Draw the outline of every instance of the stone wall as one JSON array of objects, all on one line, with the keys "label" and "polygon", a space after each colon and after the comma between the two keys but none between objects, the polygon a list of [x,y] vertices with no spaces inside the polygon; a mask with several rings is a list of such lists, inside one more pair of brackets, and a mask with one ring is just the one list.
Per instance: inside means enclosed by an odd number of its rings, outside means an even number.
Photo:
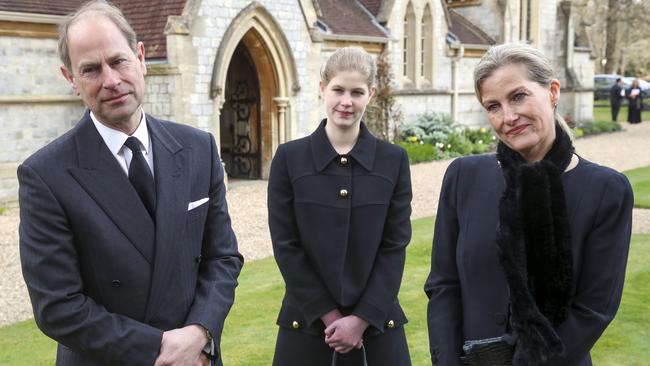
[{"label": "stone wall", "polygon": [[503,40],[505,38],[503,32],[503,21],[502,10],[499,6],[497,1],[483,1],[480,5],[476,5],[454,8],[455,11],[467,18],[472,20],[472,22],[498,42]]},{"label": "stone wall", "polygon": [[[397,102],[400,106],[404,118],[403,123],[409,123],[415,121],[420,114],[431,112],[452,113],[452,58],[447,55],[447,47],[444,39],[448,30],[444,10],[440,2],[432,1],[413,1],[416,19],[420,19],[421,14],[426,4],[431,6],[433,14],[434,48],[433,65],[434,69],[432,86],[412,88],[406,85],[403,77],[402,42],[404,29],[403,20],[408,2],[396,0],[388,24],[392,37],[392,42],[389,43],[390,57],[397,93]],[[459,63],[458,83],[459,91],[458,108],[459,106],[458,122],[470,126],[482,126],[486,124],[486,119],[474,95],[472,75],[471,71],[480,59],[474,58],[462,58]],[[416,54],[419,54],[420,43],[416,42]]]},{"label": "stone wall", "polygon": [[[169,120],[175,120],[172,101],[174,97],[176,80],[174,75],[147,75],[145,78],[145,93],[143,103],[143,108],[145,112],[150,114],[157,118]],[[176,121],[181,123],[184,121]]]},{"label": "stone wall", "polygon": [[573,68],[575,75],[581,82],[581,87],[570,90],[563,90],[561,97],[560,107],[560,111],[564,116],[569,115],[575,122],[588,121],[593,120],[593,101],[594,71],[595,65],[589,49],[575,49],[573,56]]},{"label": "stone wall", "polygon": [[[77,123],[85,109],[81,100],[74,95],[70,86],[65,80],[59,71],[60,61],[57,55],[57,41],[53,39],[45,39],[22,37],[0,37],[0,205],[17,198],[18,186],[16,175],[17,166],[33,153],[70,129]],[[146,76],[146,88],[143,106],[146,112],[163,119],[173,119],[172,103],[175,81],[174,75],[158,75],[154,74]],[[152,65],[149,69],[156,70],[156,66]]]},{"label": "stone wall", "polygon": [[11,95],[71,95],[70,88],[61,75],[59,70],[60,62],[57,55],[57,41],[53,39],[44,39],[20,37],[0,37],[0,95],[4,96]]},{"label": "stone wall", "polygon": [[[85,109],[60,74],[56,50],[56,40],[5,36],[0,38],[0,182],[0,201],[16,197],[15,171],[17,164],[39,148],[72,127]],[[197,7],[186,9],[187,30],[168,35],[168,62],[149,62],[143,109],[156,117],[178,121],[218,134],[220,107],[210,90],[218,51],[229,28],[240,13],[252,3],[247,0],[205,0],[192,3]],[[333,50],[323,42],[311,40],[308,20],[314,18],[313,10],[294,0],[260,0],[255,3],[261,5],[279,27],[279,32],[269,35],[272,42],[287,43],[294,63],[299,90],[286,92],[289,97],[287,139],[294,139],[310,134],[324,114],[318,91],[319,71],[322,64]],[[430,0],[413,1],[416,19],[420,20],[426,3],[432,8],[434,33],[433,80],[431,85],[420,81],[406,86],[402,68],[403,19],[408,0],[395,0],[387,22],[391,38],[387,45],[397,92],[397,100],[408,123],[421,114],[432,111],[451,113],[452,87],[452,61],[444,41],[447,26],[441,2]],[[571,54],[571,65],[557,59],[568,56],[557,44],[563,32],[556,2],[532,1],[539,5],[537,23],[541,37],[536,43],[554,62],[565,82],[566,70],[570,68],[581,81],[582,89],[564,92],[560,106],[562,112],[580,120],[592,118],[590,89],[593,85],[593,63],[587,51],[576,51]],[[479,59],[465,57],[460,62],[459,83],[459,122],[471,126],[483,126],[488,122],[473,94],[472,71]],[[491,23],[483,27],[495,38],[503,37],[503,29],[496,26],[491,12],[498,11],[497,0],[490,0],[477,7],[460,8],[460,12],[479,23],[484,19],[491,19]],[[510,12],[508,29],[512,36],[518,33],[518,1],[510,0],[504,4]],[[416,63],[421,53],[416,48]]]},{"label": "stone wall", "polygon": [[15,200],[17,196],[17,189],[16,169],[18,164],[34,152],[71,128],[76,122],[84,109],[80,100],[73,95],[70,87],[59,71],[60,62],[56,54],[57,40],[20,37],[5,37],[0,37],[0,205],[7,201]]},{"label": "stone wall", "polygon": [[[191,110],[191,118],[200,129],[216,132],[219,112],[215,110],[214,102],[209,95],[210,85],[217,52],[226,31],[238,14],[252,2],[245,0],[202,0],[192,25],[191,36],[196,55],[197,66],[194,86],[190,96]],[[258,1],[273,17],[280,27],[290,46],[297,67],[298,79],[301,90],[296,95],[291,97],[290,106],[291,119],[294,123],[291,127],[292,134],[289,138],[299,137],[310,132],[312,127],[318,121],[313,121],[315,115],[311,111],[318,110],[318,74],[313,71],[318,70],[319,59],[314,57],[310,36],[300,7],[295,0],[262,0]],[[282,35],[276,35],[279,39]]]},{"label": "stone wall", "polygon": [[[405,124],[413,122],[422,114],[433,112],[451,114],[452,93],[423,93],[411,94],[401,93],[396,98],[402,107],[402,111]],[[486,115],[477,100],[473,91],[463,90],[459,95],[458,102],[460,106],[457,123],[470,127],[485,127],[488,123]]]}]

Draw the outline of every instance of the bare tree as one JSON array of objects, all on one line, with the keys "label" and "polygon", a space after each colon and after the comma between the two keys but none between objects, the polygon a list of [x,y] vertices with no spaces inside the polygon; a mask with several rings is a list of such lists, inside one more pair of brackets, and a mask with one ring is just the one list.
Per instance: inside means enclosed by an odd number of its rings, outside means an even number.
[{"label": "bare tree", "polygon": [[617,60],[616,56],[618,41],[619,6],[620,0],[608,0],[608,5],[606,25],[606,33],[605,56],[606,64],[605,62],[604,69],[605,73],[613,73],[617,66],[615,60]]},{"label": "bare tree", "polygon": [[577,20],[576,24],[585,27],[593,51],[598,60],[597,67],[600,72],[609,73],[617,72],[624,75],[626,64],[632,57],[636,64],[647,64],[650,59],[650,50],[631,46],[646,38],[650,32],[650,0],[573,0],[573,5],[576,12]]},{"label": "bare tree", "polygon": [[377,58],[376,90],[375,95],[366,111],[366,122],[368,127],[373,134],[379,138],[388,141],[392,141],[396,135],[395,133],[401,123],[402,117],[400,109],[395,100],[392,78],[387,52],[384,50]]}]

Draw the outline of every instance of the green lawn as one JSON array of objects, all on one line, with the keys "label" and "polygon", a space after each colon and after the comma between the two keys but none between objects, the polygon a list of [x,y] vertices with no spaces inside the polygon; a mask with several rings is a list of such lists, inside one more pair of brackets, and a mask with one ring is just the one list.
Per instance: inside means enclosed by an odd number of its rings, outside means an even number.
[{"label": "green lawn", "polygon": [[[599,101],[595,103],[593,110],[593,115],[594,121],[604,121],[611,122],[611,109],[608,101]],[[627,121],[627,106],[623,104],[620,108],[617,118],[618,123]]]},{"label": "green lawn", "polygon": [[634,193],[634,206],[641,208],[650,208],[650,167],[643,167],[623,172],[628,178],[632,186]]},{"label": "green lawn", "polygon": [[[282,281],[272,258],[246,263],[240,278],[240,286],[237,291],[237,299],[226,324],[222,341],[222,348],[225,364],[230,366],[241,365],[257,366],[271,364],[276,332],[275,320],[283,291]],[[650,301],[650,235],[633,235],[632,244],[622,305],[616,319],[603,336],[592,353],[595,365],[647,365],[650,354],[646,351],[650,327],[650,313],[647,305]],[[406,329],[414,366],[426,365],[429,361],[426,325],[426,298],[421,288],[429,271],[433,217],[413,221],[414,230],[412,242],[408,249],[407,262],[400,299],[410,321]],[[55,344],[40,333],[31,320],[0,328],[0,365],[53,365]]]}]

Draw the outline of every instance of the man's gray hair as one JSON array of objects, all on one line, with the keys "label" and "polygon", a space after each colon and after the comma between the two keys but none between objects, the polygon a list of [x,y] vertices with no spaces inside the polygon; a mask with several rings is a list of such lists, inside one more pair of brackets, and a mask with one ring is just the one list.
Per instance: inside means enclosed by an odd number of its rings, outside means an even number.
[{"label": "man's gray hair", "polygon": [[131,50],[136,54],[137,52],[137,38],[135,32],[126,19],[121,11],[115,6],[105,1],[97,0],[90,1],[85,4],[74,13],[68,15],[59,27],[59,45],[58,43],[59,56],[66,69],[74,75],[72,68],[69,52],[68,41],[68,34],[70,27],[80,20],[88,16],[97,17],[105,17],[114,23],[124,36]]}]

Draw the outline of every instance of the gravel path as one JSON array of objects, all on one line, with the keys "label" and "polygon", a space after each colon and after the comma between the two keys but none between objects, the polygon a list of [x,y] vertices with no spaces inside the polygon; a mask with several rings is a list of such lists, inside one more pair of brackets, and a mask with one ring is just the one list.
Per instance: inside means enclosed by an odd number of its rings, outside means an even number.
[{"label": "gravel path", "polygon": [[[267,225],[266,200],[266,181],[231,181],[227,196],[234,229],[238,238],[240,249],[248,261],[271,256],[272,252]],[[23,281],[19,262],[18,245],[18,208],[9,208],[0,218],[0,267],[2,271],[0,278],[0,326],[28,318],[32,316],[31,306]],[[624,124],[624,132],[584,138],[576,141],[576,151],[585,158],[620,171],[650,165],[650,123],[646,122],[636,125]],[[442,178],[450,161],[438,161],[416,165],[411,168],[414,197],[413,202],[413,219],[433,215],[437,208],[437,201]],[[650,210],[634,209],[633,233],[650,233]]]}]

